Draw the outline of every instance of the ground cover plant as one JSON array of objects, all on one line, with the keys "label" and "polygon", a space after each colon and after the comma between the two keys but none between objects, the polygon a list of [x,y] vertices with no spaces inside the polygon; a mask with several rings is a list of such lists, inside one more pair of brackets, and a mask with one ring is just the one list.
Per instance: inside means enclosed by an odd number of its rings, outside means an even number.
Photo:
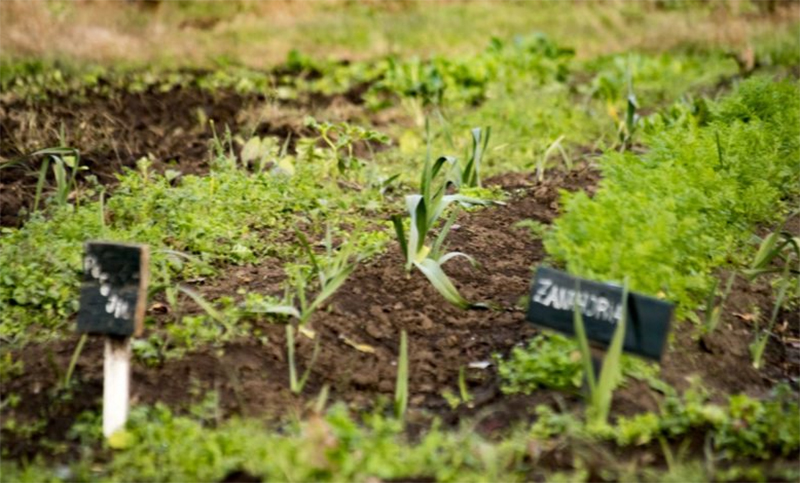
[{"label": "ground cover plant", "polygon": [[[797,5],[788,2],[486,3],[354,3],[331,1],[313,7],[277,2],[131,2],[115,6],[58,2],[2,2],[0,70],[0,466],[3,481],[641,481],[795,481],[800,453],[800,251],[800,49]],[[132,341],[132,412],[127,426],[107,438],[102,437],[103,340],[74,333],[84,242],[98,239],[149,244],[151,255],[145,333]],[[543,264],[677,304],[664,357],[653,363],[622,352],[624,330],[617,330],[599,368],[579,310],[575,312],[575,338],[548,332],[525,321],[533,269]],[[41,32],[41,46],[19,36],[20,29]],[[63,39],[70,32],[93,50]]]}]

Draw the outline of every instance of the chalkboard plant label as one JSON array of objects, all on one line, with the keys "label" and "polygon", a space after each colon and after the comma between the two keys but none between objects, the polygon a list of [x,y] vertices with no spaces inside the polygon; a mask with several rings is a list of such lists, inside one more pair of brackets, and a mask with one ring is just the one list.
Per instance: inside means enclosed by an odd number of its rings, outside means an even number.
[{"label": "chalkboard plant label", "polygon": [[[628,293],[627,307],[623,308],[623,288],[617,285],[576,278],[564,272],[545,267],[538,267],[532,285],[527,317],[531,323],[574,336],[574,310],[579,310],[584,320],[586,335],[588,339],[604,347],[608,346],[620,321],[626,320],[623,350],[637,355],[660,361],[665,347],[674,308],[673,304],[651,297],[633,292]],[[623,317],[623,311],[627,308],[627,317]]]},{"label": "chalkboard plant label", "polygon": [[147,246],[141,245],[93,241],[86,243],[83,265],[84,271],[80,295],[80,308],[78,316],[78,332],[121,337],[128,337],[142,333],[149,269],[149,251]]}]

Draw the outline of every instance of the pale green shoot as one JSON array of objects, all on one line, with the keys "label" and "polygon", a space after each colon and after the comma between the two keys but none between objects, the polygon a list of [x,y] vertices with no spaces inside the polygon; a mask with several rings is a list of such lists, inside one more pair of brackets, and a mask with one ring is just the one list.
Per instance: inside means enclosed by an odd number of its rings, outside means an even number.
[{"label": "pale green shoot", "polygon": [[[63,205],[67,203],[69,196],[76,184],[76,177],[78,172],[85,169],[85,167],[80,166],[80,153],[77,149],[62,147],[48,148],[34,152],[32,156],[47,155],[53,162],[53,172],[56,184],[56,192],[54,198],[57,205]],[[34,211],[38,210],[38,207],[49,163],[45,161],[42,166],[37,184],[34,205]]]},{"label": "pale green shoot", "polygon": [[305,385],[310,375],[312,369],[316,361],[319,351],[321,337],[319,335],[315,336],[315,344],[311,359],[302,376],[298,381],[295,360],[295,342],[294,333],[295,329],[291,324],[287,324],[286,329],[287,351],[288,355],[290,379],[290,390],[296,394],[300,393]]},{"label": "pale green shoot", "polygon": [[537,164],[537,178],[540,183],[544,180],[544,174],[547,162],[553,154],[557,151],[560,153],[567,170],[572,170],[573,166],[571,158],[563,146],[562,142],[566,136],[561,135],[548,146],[543,154],[540,158]]},{"label": "pale green shoot", "polygon": [[347,243],[342,244],[338,250],[334,249],[329,229],[325,240],[326,256],[321,262],[316,256],[306,236],[301,231],[296,231],[298,237],[308,256],[319,281],[320,291],[310,304],[305,297],[305,280],[298,280],[296,288],[300,306],[300,325],[305,324],[316,309],[339,289],[356,267],[360,257],[353,253],[352,245]]},{"label": "pale green shoot", "polygon": [[408,348],[407,334],[404,329],[401,333],[400,345],[397,368],[397,375],[395,397],[395,413],[398,418],[402,418],[406,413],[409,397],[408,383],[409,373]]},{"label": "pale green shoot", "polygon": [[[612,400],[613,392],[621,380],[621,357],[623,349],[627,319],[627,310],[623,310],[622,317],[618,324],[606,353],[599,376],[595,377],[591,358],[591,354],[580,309],[576,306],[574,312],[574,328],[578,341],[584,367],[585,376],[589,387],[590,399],[586,414],[588,426],[598,429],[606,426]],[[623,291],[622,302],[623,307],[627,307],[628,295],[628,286],[626,281]]]}]

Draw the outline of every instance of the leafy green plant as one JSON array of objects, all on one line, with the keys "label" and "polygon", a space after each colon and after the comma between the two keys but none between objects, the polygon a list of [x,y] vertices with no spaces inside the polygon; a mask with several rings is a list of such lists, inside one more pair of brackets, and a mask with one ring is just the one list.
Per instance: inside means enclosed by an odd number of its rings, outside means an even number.
[{"label": "leafy green plant", "polygon": [[574,311],[574,328],[579,347],[584,368],[584,374],[589,390],[590,402],[586,412],[587,424],[590,429],[598,429],[606,426],[610,410],[613,392],[622,379],[621,359],[625,335],[625,327],[627,323],[628,285],[626,281],[623,287],[623,292],[621,304],[625,308],[615,330],[610,344],[605,354],[599,376],[595,376],[591,354],[581,312],[577,306]]},{"label": "leafy green plant", "polygon": [[383,144],[389,144],[391,140],[387,135],[371,129],[345,122],[335,123],[326,121],[320,122],[310,116],[305,119],[306,126],[317,131],[319,136],[331,150],[334,155],[339,173],[344,174],[350,170],[361,168],[364,163],[354,155],[354,149],[357,143],[363,143],[371,150],[371,141]]},{"label": "leafy green plant", "polygon": [[674,440],[686,437],[689,433],[703,431],[712,436],[713,447],[729,458],[744,456],[760,458],[770,458],[777,454],[788,455],[800,449],[800,407],[787,386],[778,386],[770,397],[764,400],[755,399],[742,394],[729,396],[726,406],[709,402],[709,394],[699,380],[694,380],[691,387],[681,396],[674,391],[667,393],[658,413],[646,412],[630,417],[621,416],[618,420],[613,437],[619,445],[644,445],[660,439]]},{"label": "leafy green plant", "polygon": [[[571,273],[590,278],[618,280],[629,275],[631,288],[677,302],[677,317],[686,316],[708,293],[713,269],[723,266],[747,243],[750,231],[758,223],[773,220],[783,209],[781,198],[797,191],[800,153],[800,105],[794,84],[755,77],[739,85],[734,93],[710,106],[709,120],[701,124],[688,106],[681,107],[685,121],[669,124],[658,117],[640,131],[650,150],[641,156],[625,153],[608,152],[601,160],[603,181],[593,197],[581,192],[562,195],[563,213],[544,237],[546,251],[557,261],[565,263]],[[724,170],[717,162],[717,133],[725,153]]]},{"label": "leafy green plant", "polygon": [[520,393],[529,394],[540,387],[546,387],[565,390],[574,390],[580,386],[583,378],[583,372],[574,341],[558,334],[539,334],[529,341],[527,347],[515,347],[507,359],[498,359],[498,373],[503,381],[501,387],[503,392],[509,394]]}]

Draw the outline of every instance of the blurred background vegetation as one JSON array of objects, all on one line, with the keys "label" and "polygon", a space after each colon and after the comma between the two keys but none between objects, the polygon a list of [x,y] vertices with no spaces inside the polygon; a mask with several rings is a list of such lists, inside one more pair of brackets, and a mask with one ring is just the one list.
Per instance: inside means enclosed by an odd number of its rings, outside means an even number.
[{"label": "blurred background vegetation", "polygon": [[263,69],[284,62],[293,49],[318,59],[359,60],[390,55],[472,54],[482,51],[490,38],[542,32],[557,43],[573,46],[579,59],[634,49],[643,52],[671,50],[746,49],[752,41],[786,34],[787,29],[796,28],[800,13],[800,3],[793,1],[704,0],[700,1],[654,0],[631,1],[611,0],[562,2],[558,1],[512,2],[478,1],[471,2],[453,1],[425,2],[406,0],[380,1],[325,0],[315,1],[278,0],[264,1],[56,0],[3,0],[0,4],[0,56],[6,60],[34,57],[51,60],[177,67],[212,67],[234,64]]}]

